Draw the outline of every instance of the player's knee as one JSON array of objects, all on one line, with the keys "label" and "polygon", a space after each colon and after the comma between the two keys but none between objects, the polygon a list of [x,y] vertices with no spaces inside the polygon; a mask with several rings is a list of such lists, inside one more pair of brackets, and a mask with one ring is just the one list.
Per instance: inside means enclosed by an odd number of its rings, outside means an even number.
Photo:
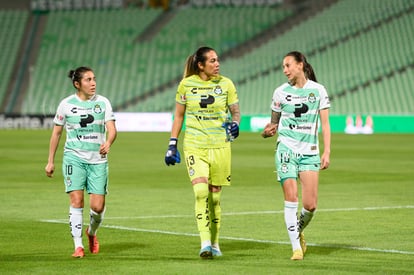
[{"label": "player's knee", "polygon": [[221,191],[219,192],[213,192],[212,195],[212,202],[213,206],[221,204],[220,203]]},{"label": "player's knee", "polygon": [[208,185],[204,183],[199,183],[194,185],[193,186],[195,199],[198,200],[205,200],[207,199],[209,194]]},{"label": "player's knee", "polygon": [[84,202],[83,197],[77,196],[71,196],[70,201],[70,205],[75,208],[83,208],[84,206]]},{"label": "player's knee", "polygon": [[317,205],[315,204],[304,204],[304,209],[310,212],[315,212],[317,207]]},{"label": "player's knee", "polygon": [[103,205],[91,205],[90,207],[92,211],[98,215],[102,215],[103,214],[105,210],[105,206]]}]

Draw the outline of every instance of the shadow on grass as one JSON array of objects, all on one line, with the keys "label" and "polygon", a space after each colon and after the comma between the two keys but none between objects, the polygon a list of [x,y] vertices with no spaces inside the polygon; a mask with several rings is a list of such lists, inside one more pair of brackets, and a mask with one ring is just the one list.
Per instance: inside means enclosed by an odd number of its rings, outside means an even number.
[{"label": "shadow on grass", "polygon": [[337,251],[338,251],[343,249],[338,247],[318,246],[308,246],[306,254],[325,255],[329,255]]},{"label": "shadow on grass", "polygon": [[149,246],[146,244],[145,244],[138,242],[117,242],[119,243],[114,243],[103,245],[101,247],[101,252],[116,253],[118,253],[130,250],[136,250],[136,249],[140,250],[144,250],[148,248]]},{"label": "shadow on grass", "polygon": [[275,249],[277,247],[273,244],[265,243],[250,242],[240,241],[229,241],[227,240],[222,242],[221,247],[224,256],[228,255],[229,256],[246,257],[250,257],[253,255],[257,255],[259,251],[270,251]]},{"label": "shadow on grass", "polygon": [[336,252],[342,250],[346,249],[350,247],[350,245],[346,244],[319,244],[317,245],[308,245],[307,250],[307,254],[310,253],[317,255],[328,255]]}]

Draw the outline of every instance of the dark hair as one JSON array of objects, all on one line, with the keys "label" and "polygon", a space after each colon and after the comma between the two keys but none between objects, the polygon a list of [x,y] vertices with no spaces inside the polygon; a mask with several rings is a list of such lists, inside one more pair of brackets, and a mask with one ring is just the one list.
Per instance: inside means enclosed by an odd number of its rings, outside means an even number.
[{"label": "dark hair", "polygon": [[72,81],[73,86],[76,88],[75,83],[76,82],[80,83],[84,73],[86,72],[93,71],[90,67],[80,66],[82,67],[79,67],[74,70],[70,70],[68,74],[68,76]]},{"label": "dark hair", "polygon": [[184,72],[184,78],[192,75],[197,74],[200,72],[198,65],[200,61],[203,65],[206,61],[206,53],[211,51],[215,51],[213,48],[204,46],[199,48],[198,48],[196,52],[188,57],[186,61]]},{"label": "dark hair", "polygon": [[310,63],[308,63],[305,56],[300,52],[296,51],[292,51],[285,55],[285,57],[290,56],[292,56],[295,60],[295,61],[299,63],[303,63],[303,70],[306,78],[307,78],[316,82],[317,82],[315,73]]}]

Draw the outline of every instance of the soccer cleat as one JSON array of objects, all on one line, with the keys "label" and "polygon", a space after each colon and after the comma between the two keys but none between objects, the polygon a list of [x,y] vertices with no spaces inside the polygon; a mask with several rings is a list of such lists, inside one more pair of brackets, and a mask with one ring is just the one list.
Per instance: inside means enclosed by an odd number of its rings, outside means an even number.
[{"label": "soccer cleat", "polygon": [[212,252],[212,248],[211,246],[207,246],[205,247],[201,249],[200,248],[199,256],[204,259],[211,259],[213,255]]},{"label": "soccer cleat", "polygon": [[292,254],[291,260],[303,260],[303,253],[301,249],[298,249],[293,251],[293,256]]},{"label": "soccer cleat", "polygon": [[88,238],[89,244],[89,249],[92,254],[97,254],[99,251],[99,243],[97,238],[96,235],[94,235],[90,236],[88,232],[89,228],[89,226],[86,230],[86,234]]},{"label": "soccer cleat", "polygon": [[221,257],[222,255],[222,253],[219,248],[212,247],[212,256],[217,257]]},{"label": "soccer cleat", "polygon": [[84,249],[83,247],[78,247],[74,250],[76,251],[72,254],[72,257],[77,258],[83,258],[85,256]]},{"label": "soccer cleat", "polygon": [[305,254],[307,249],[306,242],[304,237],[304,233],[302,231],[300,234],[299,232],[300,245],[302,249],[303,254]]}]

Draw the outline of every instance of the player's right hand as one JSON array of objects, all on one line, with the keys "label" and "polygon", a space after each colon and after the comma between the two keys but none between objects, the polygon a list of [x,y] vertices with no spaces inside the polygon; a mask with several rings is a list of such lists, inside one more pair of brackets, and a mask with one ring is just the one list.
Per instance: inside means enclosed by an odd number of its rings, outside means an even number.
[{"label": "player's right hand", "polygon": [[49,177],[53,177],[54,169],[55,169],[54,164],[48,163],[45,168],[46,175]]},{"label": "player's right hand", "polygon": [[177,144],[178,140],[177,138],[170,138],[169,145],[168,149],[165,156],[165,162],[168,166],[171,165],[175,165],[175,163],[180,163],[181,159],[180,158],[180,154],[177,148]]}]

